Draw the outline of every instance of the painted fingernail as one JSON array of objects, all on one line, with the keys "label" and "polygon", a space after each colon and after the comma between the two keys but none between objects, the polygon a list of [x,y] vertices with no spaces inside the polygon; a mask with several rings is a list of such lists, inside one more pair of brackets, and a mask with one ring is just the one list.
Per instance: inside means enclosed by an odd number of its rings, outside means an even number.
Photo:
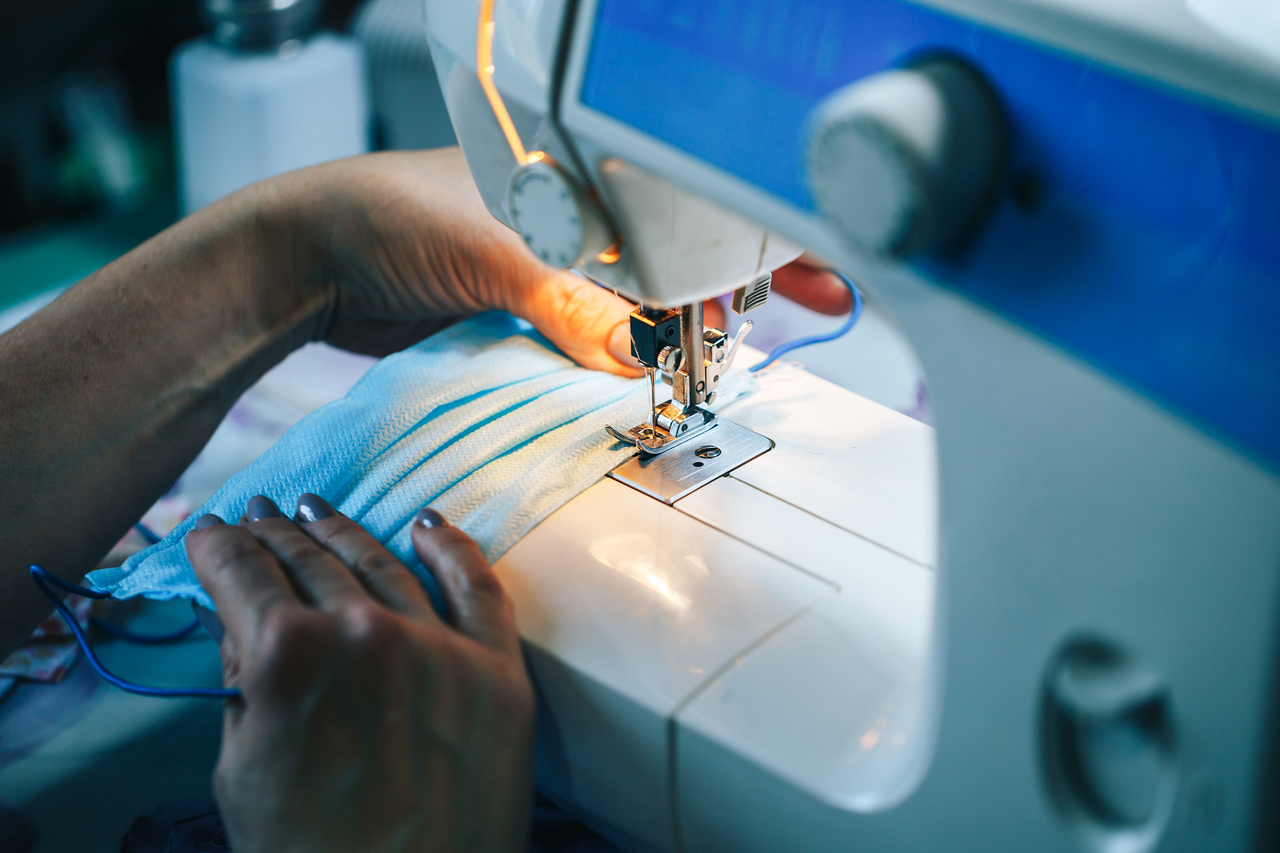
[{"label": "painted fingernail", "polygon": [[199,518],[194,527],[197,530],[216,525],[224,525],[225,521],[215,514],[205,514]]},{"label": "painted fingernail", "polygon": [[296,519],[305,522],[312,522],[338,515],[337,511],[326,501],[319,496],[311,493],[305,493],[298,498]]},{"label": "painted fingernail", "polygon": [[261,494],[250,499],[246,506],[246,516],[249,522],[254,522],[269,518],[278,518],[283,517],[276,504],[270,499]]},{"label": "painted fingernail", "polygon": [[630,325],[629,320],[624,320],[614,327],[609,334],[606,344],[607,351],[616,360],[629,367],[637,366],[637,362],[631,351]]},{"label": "painted fingernail", "polygon": [[428,529],[446,526],[447,522],[439,512],[429,507],[420,510],[417,514],[416,519],[419,524]]}]

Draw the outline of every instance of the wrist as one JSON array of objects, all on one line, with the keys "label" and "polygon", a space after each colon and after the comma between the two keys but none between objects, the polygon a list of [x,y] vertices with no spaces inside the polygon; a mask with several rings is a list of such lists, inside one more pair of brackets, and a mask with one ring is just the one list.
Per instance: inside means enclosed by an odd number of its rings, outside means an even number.
[{"label": "wrist", "polygon": [[277,350],[283,347],[284,354],[308,342],[323,339],[338,299],[334,277],[327,273],[326,238],[318,233],[317,222],[307,214],[317,203],[305,197],[312,189],[311,183],[291,175],[255,184],[225,199],[234,206],[230,215],[235,218],[236,243],[245,260],[245,273],[241,279],[247,285],[243,297],[254,329]]}]

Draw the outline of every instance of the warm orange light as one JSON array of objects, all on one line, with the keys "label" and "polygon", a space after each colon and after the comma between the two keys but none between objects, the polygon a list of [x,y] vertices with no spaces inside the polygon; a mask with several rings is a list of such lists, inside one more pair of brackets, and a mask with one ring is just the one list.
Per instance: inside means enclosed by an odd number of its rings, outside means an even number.
[{"label": "warm orange light", "polygon": [[610,247],[597,255],[596,260],[605,264],[612,264],[617,262],[621,258],[620,245],[616,243]]},{"label": "warm orange light", "polygon": [[[533,156],[528,154],[500,95],[493,80],[494,75],[493,44],[495,24],[493,18],[494,8],[496,0],[481,0],[477,36],[477,74],[482,87],[517,162],[522,164],[535,161]],[[542,152],[535,152],[537,159],[542,159]]]}]

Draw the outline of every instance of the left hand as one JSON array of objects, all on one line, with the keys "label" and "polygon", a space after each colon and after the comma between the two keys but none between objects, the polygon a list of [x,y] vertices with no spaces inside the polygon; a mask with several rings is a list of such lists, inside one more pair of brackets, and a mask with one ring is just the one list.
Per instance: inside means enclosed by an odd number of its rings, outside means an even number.
[{"label": "left hand", "polygon": [[516,853],[525,849],[532,801],[534,698],[524,667],[510,600],[474,542],[431,509],[421,510],[411,532],[416,553],[438,580],[449,610],[446,619],[437,615],[418,580],[363,529],[315,495],[303,495],[291,521],[265,496],[252,499],[239,526],[205,515],[185,541],[196,574],[215,601],[225,630],[221,643],[225,683],[239,687],[244,697],[226,703],[221,751],[214,781],[218,801],[236,853],[427,853]]}]

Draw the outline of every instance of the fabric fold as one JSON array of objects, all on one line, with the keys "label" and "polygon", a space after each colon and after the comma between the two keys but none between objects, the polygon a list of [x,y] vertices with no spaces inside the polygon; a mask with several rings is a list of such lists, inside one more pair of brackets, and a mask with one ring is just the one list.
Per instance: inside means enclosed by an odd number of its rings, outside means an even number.
[{"label": "fabric fold", "polygon": [[[286,509],[305,491],[317,494],[364,527],[417,574],[439,607],[439,589],[414,554],[409,534],[417,511],[429,504],[475,539],[488,560],[495,561],[537,524],[637,451],[607,435],[605,424],[628,427],[645,419],[649,394],[645,382],[580,368],[528,326],[503,313],[488,313],[462,322],[374,365],[346,396],[317,410],[293,426],[267,452],[231,478],[205,505],[172,530],[161,542],[130,557],[122,567],[91,572],[87,583],[116,597],[192,598],[210,610],[215,605],[200,586],[187,557],[183,540],[201,515],[213,513],[232,523],[241,516],[249,498],[262,493]],[[717,409],[750,390],[753,381],[737,370],[721,386]]]}]

